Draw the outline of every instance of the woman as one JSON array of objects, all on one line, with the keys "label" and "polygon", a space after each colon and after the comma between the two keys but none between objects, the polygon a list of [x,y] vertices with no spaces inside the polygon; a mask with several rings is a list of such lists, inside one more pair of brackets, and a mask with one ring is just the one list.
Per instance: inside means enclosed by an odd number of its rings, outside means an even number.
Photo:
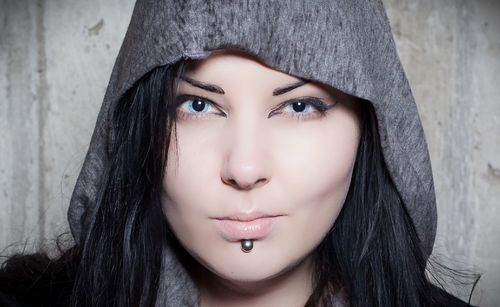
[{"label": "woman", "polygon": [[399,61],[381,1],[297,2],[151,1],[141,0],[136,5],[132,20],[113,72],[83,168],[77,182],[68,213],[69,221],[76,245],[54,262],[39,255],[10,258],[2,273],[2,298],[6,303],[87,306],[440,306],[460,306],[466,304],[428,282],[424,270],[432,249],[436,227],[436,211],[430,163],[422,128],[406,77]]}]

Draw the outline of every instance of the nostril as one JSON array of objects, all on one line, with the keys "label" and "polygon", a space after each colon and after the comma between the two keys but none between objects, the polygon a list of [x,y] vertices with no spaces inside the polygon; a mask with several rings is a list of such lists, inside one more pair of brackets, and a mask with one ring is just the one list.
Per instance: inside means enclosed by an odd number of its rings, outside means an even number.
[{"label": "nostril", "polygon": [[239,190],[248,190],[259,186],[264,184],[269,180],[266,178],[260,178],[259,180],[249,183],[247,183],[239,182],[233,179],[227,179],[221,176],[221,180],[224,184],[229,185]]},{"label": "nostril", "polygon": [[237,182],[233,179],[228,179],[221,177],[222,182],[225,184],[238,189],[242,189],[241,188]]},{"label": "nostril", "polygon": [[255,184],[255,185],[259,185],[264,184],[268,182],[268,179],[266,178],[262,178],[258,180],[257,180]]},{"label": "nostril", "polygon": [[226,179],[222,177],[221,178],[222,182],[228,185],[236,185],[236,181],[233,179]]}]

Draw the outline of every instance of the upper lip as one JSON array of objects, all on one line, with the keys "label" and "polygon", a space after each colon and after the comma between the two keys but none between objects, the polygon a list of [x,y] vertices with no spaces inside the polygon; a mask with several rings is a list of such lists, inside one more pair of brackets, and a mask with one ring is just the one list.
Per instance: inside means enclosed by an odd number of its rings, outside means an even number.
[{"label": "upper lip", "polygon": [[281,214],[271,214],[259,212],[253,212],[249,213],[238,213],[221,217],[218,217],[214,219],[221,220],[229,220],[236,221],[249,222],[257,219],[266,218],[281,216]]}]

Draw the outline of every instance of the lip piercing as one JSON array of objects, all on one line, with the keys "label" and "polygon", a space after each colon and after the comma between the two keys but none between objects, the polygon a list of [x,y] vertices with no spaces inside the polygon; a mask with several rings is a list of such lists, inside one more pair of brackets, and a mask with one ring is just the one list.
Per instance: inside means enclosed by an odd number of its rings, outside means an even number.
[{"label": "lip piercing", "polygon": [[246,253],[249,253],[253,248],[253,240],[249,239],[245,239],[241,241],[241,250]]}]

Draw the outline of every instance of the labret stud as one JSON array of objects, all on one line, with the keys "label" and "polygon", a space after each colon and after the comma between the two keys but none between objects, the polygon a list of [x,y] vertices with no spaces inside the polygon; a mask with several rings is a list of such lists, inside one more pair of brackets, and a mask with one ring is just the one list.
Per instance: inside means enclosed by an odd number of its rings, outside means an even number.
[{"label": "labret stud", "polygon": [[241,240],[241,250],[246,253],[249,253],[253,248],[253,240],[249,239],[245,239]]}]

